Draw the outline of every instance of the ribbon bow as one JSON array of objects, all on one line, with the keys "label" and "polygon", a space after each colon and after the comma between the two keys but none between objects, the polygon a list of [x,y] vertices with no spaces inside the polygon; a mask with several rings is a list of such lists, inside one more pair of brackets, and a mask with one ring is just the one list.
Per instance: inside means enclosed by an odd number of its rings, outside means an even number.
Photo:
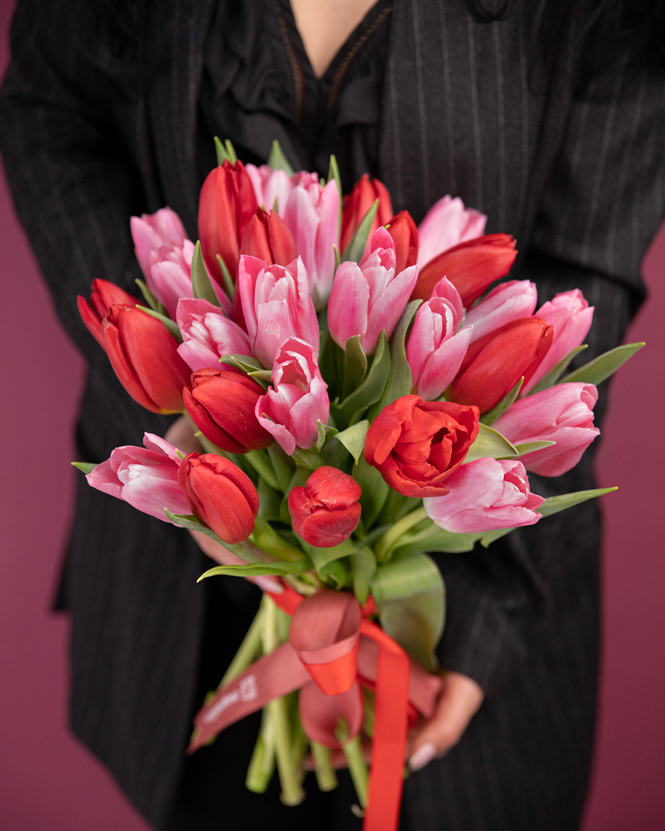
[{"label": "ribbon bow", "polygon": [[321,590],[311,597],[304,598],[286,585],[282,594],[270,594],[275,603],[292,617],[288,642],[261,658],[217,692],[213,699],[199,711],[194,721],[197,730],[188,752],[192,752],[231,724],[262,708],[271,700],[299,689],[299,712],[303,728],[311,740],[331,748],[341,747],[334,733],[341,715],[345,718],[351,738],[359,732],[364,717],[360,684],[375,689],[375,710],[371,768],[363,831],[397,831],[402,791],[408,724],[418,711],[426,718],[431,717],[441,681],[412,662],[402,648],[377,625],[363,618],[360,605],[355,597],[347,593]]}]

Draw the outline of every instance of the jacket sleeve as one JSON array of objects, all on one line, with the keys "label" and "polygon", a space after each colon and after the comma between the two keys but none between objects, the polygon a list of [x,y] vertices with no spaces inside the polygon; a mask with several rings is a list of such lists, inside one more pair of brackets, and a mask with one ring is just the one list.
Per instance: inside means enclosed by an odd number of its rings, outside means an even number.
[{"label": "jacket sleeve", "polygon": [[[541,302],[560,292],[579,287],[595,310],[594,322],[588,338],[589,347],[578,359],[577,366],[618,345],[645,292],[639,275],[642,257],[661,224],[665,210],[665,85],[662,70],[616,71],[611,79],[591,84],[571,107],[564,137],[541,201],[530,248],[518,277],[536,281]],[[434,554],[446,582],[448,601],[446,628],[438,653],[443,667],[471,675],[490,695],[495,693],[518,665],[540,648],[539,640],[552,624],[554,613],[560,625],[567,615],[589,615],[585,625],[597,628],[597,564],[600,529],[599,508],[594,500],[514,532],[485,549],[480,546],[467,555]],[[532,490],[544,496],[595,487],[592,467],[597,441],[574,470],[553,480],[530,475]],[[607,400],[607,384],[603,384],[596,410],[596,424],[600,425]],[[586,611],[580,599],[579,581],[586,581],[591,600]]]}]

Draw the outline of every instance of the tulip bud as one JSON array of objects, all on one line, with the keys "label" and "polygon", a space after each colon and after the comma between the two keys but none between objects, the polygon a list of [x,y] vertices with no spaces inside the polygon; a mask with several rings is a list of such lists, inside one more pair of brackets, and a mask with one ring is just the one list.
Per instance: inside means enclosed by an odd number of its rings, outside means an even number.
[{"label": "tulip bud", "polygon": [[165,414],[183,411],[182,390],[189,382],[189,369],[177,352],[178,344],[162,323],[146,313],[134,307],[113,305],[103,323],[104,347],[115,373],[131,397],[150,411]]},{"label": "tulip bud", "polygon": [[461,243],[443,252],[424,266],[419,273],[418,280],[410,299],[429,299],[436,284],[445,276],[453,284],[460,294],[464,305],[467,309],[480,296],[491,283],[506,275],[510,269],[517,255],[514,238],[505,234],[494,234],[484,236]]},{"label": "tulip bud", "polygon": [[416,264],[418,255],[419,241],[418,229],[408,211],[403,210],[390,220],[387,229],[395,244],[396,262],[396,273],[400,273],[406,268]]},{"label": "tulip bud", "polygon": [[[179,299],[192,297],[191,268],[194,246],[190,240],[186,240],[182,245],[164,246],[151,252],[151,265],[149,273],[148,287],[157,299],[163,303],[170,317],[174,319]],[[230,302],[226,305],[230,312]]]},{"label": "tulip bud", "polygon": [[182,246],[187,238],[185,229],[178,215],[166,206],[153,214],[144,214],[140,217],[134,216],[130,218],[130,228],[135,247],[135,253],[147,282],[150,284],[150,272],[153,252],[163,247]]},{"label": "tulip bud", "polygon": [[273,443],[273,437],[261,427],[255,415],[256,404],[263,391],[262,387],[249,377],[239,372],[211,367],[198,370],[192,374],[192,386],[183,390],[183,399],[187,412],[204,436],[223,450],[233,453],[245,453],[251,450],[264,449]]},{"label": "tulip bud", "polygon": [[241,242],[240,249],[240,255],[248,255],[264,261],[269,265],[277,264],[285,267],[296,258],[298,254],[292,235],[284,221],[275,211],[265,210],[259,207],[249,223]]},{"label": "tulip bud", "polygon": [[198,227],[203,256],[209,275],[220,275],[216,256],[220,256],[232,277],[236,273],[239,255],[240,242],[257,207],[256,200],[252,183],[241,161],[232,164],[227,159],[222,165],[213,169],[204,182],[201,190],[199,204]]},{"label": "tulip bud", "polygon": [[259,498],[252,482],[238,467],[228,460],[217,455],[192,453],[185,457],[180,465],[178,479],[181,489],[189,501],[193,515],[214,531],[222,541],[232,544],[243,542],[253,532],[259,505]]},{"label": "tulip bud", "polygon": [[294,487],[288,495],[288,506],[294,530],[305,542],[317,547],[332,547],[345,541],[357,527],[361,516],[361,507],[358,502],[361,495],[361,488],[351,476],[334,467],[324,466],[311,473],[304,487]]},{"label": "tulip bud", "polygon": [[381,226],[387,224],[393,213],[390,195],[384,184],[377,179],[370,180],[368,174],[363,174],[349,195],[344,198],[342,218],[340,253],[344,251],[365,215],[378,197],[379,201],[378,210],[370,230],[370,235]]},{"label": "tulip bud", "polygon": [[460,467],[447,481],[449,493],[443,497],[427,498],[422,501],[428,515],[437,525],[452,533],[481,533],[494,530],[536,524],[542,517],[536,510],[543,502],[543,498],[531,492],[527,475],[523,465],[518,461],[500,461],[490,458],[481,458]]},{"label": "tulip bud", "polygon": [[527,280],[504,282],[495,288],[484,298],[470,309],[467,313],[465,323],[473,326],[472,343],[489,333],[495,331],[510,322],[531,316],[534,312],[537,301],[537,290],[535,284]]},{"label": "tulip bud", "polygon": [[303,172],[290,176],[286,171],[272,168],[267,165],[256,166],[252,164],[247,164],[246,169],[253,186],[257,204],[268,210],[273,210],[283,217],[288,198],[293,188],[304,181],[304,177],[310,177],[311,181],[318,183],[318,175]]},{"label": "tulip bud", "polygon": [[448,400],[466,404],[475,404],[482,413],[487,412],[502,400],[522,377],[527,383],[547,353],[552,341],[552,328],[543,320],[531,317],[514,321],[472,343],[468,349],[459,374],[446,396]]},{"label": "tulip bud", "polygon": [[118,286],[105,280],[97,278],[93,280],[90,298],[90,306],[82,296],[78,295],[77,300],[78,311],[85,326],[101,346],[104,347],[102,324],[109,311],[110,307],[115,304],[132,307],[137,305],[138,301]]},{"label": "tulip bud", "polygon": [[419,246],[417,264],[421,268],[443,252],[463,242],[479,237],[484,233],[487,217],[474,209],[466,209],[463,202],[459,197],[453,198],[448,194],[437,201],[429,210],[419,226]]}]

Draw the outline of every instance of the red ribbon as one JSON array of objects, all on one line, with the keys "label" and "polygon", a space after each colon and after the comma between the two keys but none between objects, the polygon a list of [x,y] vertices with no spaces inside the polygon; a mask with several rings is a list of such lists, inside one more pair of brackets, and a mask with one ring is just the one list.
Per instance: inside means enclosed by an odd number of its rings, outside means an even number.
[{"label": "red ribbon", "polygon": [[440,680],[412,662],[402,648],[378,626],[363,617],[374,612],[373,604],[363,609],[351,594],[322,590],[305,599],[285,583],[281,594],[269,593],[276,605],[292,616],[288,642],[262,658],[217,692],[213,699],[199,711],[194,722],[197,729],[188,752],[193,752],[226,727],[263,707],[271,700],[300,688],[299,711],[303,728],[311,740],[332,748],[340,747],[335,735],[340,716],[344,716],[352,738],[362,727],[363,711],[360,683],[375,690],[375,711],[368,799],[362,831],[397,831],[402,792],[408,724],[418,711],[427,718],[431,716],[440,687]]}]

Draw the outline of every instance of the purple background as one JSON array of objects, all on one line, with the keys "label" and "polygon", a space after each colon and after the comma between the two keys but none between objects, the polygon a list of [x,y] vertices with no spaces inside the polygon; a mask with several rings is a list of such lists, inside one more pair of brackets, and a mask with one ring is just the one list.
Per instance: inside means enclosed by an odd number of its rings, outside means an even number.
[{"label": "purple background", "polygon": [[[0,827],[17,831],[143,831],[147,828],[101,766],[67,731],[67,618],[49,613],[70,517],[74,480],[72,430],[82,383],[83,362],[60,329],[26,241],[14,215],[4,182],[0,179],[0,250],[3,290],[0,311],[1,383],[4,445],[0,489],[5,545],[0,562]],[[646,340],[649,344],[619,375],[612,389],[612,408],[606,424],[598,468],[601,485],[620,485],[620,493],[605,498],[603,681],[601,691],[599,729],[592,788],[583,831],[661,831],[665,826],[665,711],[663,707],[665,620],[665,560],[660,543],[665,460],[665,434],[660,424],[665,405],[662,365],[665,354],[665,228],[645,258],[644,273],[652,294],[629,333],[629,340]],[[14,3],[0,0],[0,73],[6,65],[8,26]]]}]

